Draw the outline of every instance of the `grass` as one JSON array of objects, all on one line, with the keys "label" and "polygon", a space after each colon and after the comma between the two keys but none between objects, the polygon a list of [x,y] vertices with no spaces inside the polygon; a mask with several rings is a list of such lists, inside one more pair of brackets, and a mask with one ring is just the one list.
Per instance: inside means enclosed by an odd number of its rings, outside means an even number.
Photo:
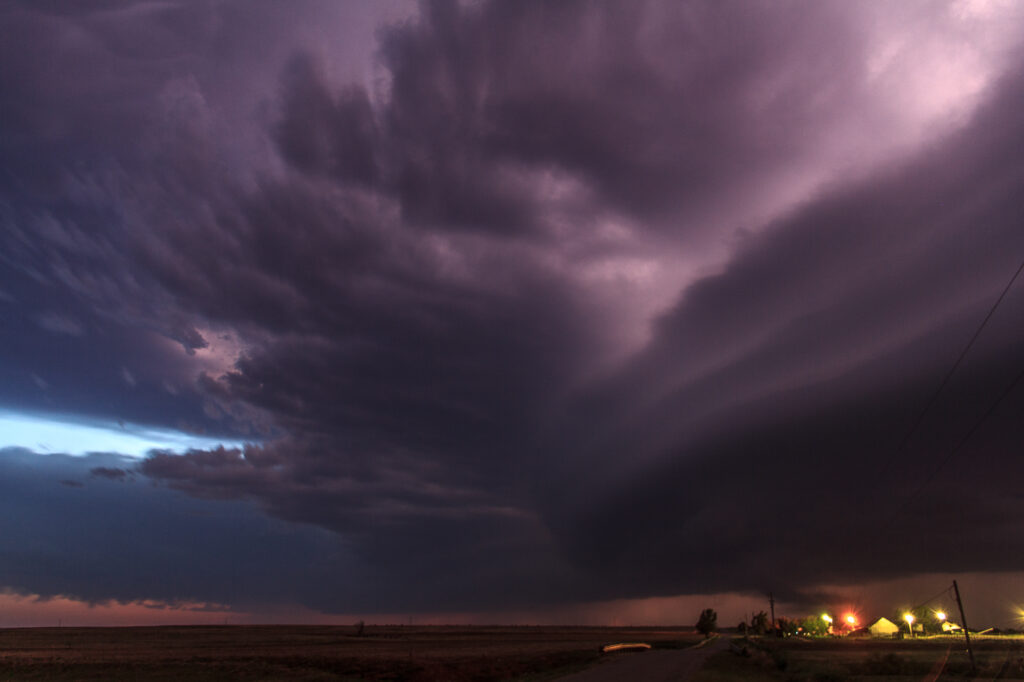
[{"label": "grass", "polygon": [[600,660],[599,646],[616,641],[647,641],[659,649],[692,645],[701,638],[690,630],[665,628],[440,627],[366,626],[363,636],[357,636],[355,627],[279,626],[96,628],[33,628],[0,630],[0,680],[189,680],[195,682],[218,680],[262,680],[275,679],[358,682],[451,680],[457,682],[496,680],[542,682],[586,668]]},{"label": "grass", "polygon": [[[370,626],[358,637],[355,627],[282,626],[227,626],[219,627],[75,628],[35,628],[0,630],[0,680],[137,680],[206,682],[216,680],[288,680],[360,682],[450,680],[454,682],[487,681],[546,682],[593,665],[600,660],[599,646],[613,642],[644,641],[659,649],[677,649],[697,644],[702,638],[691,630],[674,628],[440,627]],[[922,680],[949,648],[950,654],[940,682],[973,680],[961,639],[939,637],[899,641],[785,638],[736,638],[734,650],[713,655],[695,677],[696,682],[831,682],[839,679],[860,682],[906,682]],[[988,680],[1024,679],[1024,637],[984,637],[976,639],[977,677]]]},{"label": "grass", "polygon": [[974,645],[977,670],[972,672],[962,639],[949,637],[922,638],[913,640],[814,639],[796,638],[781,640],[766,638],[737,639],[732,651],[719,653],[712,657],[694,679],[698,682],[724,682],[732,680],[795,682],[830,682],[842,680],[857,682],[908,682],[923,680],[949,650],[949,655],[939,681],[982,679],[1024,679],[1024,637],[1005,637],[977,638]]}]

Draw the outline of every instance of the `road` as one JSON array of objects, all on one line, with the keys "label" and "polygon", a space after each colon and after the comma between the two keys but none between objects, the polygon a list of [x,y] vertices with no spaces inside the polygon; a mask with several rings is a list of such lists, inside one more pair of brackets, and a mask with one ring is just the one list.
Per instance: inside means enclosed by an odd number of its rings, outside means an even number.
[{"label": "road", "polygon": [[626,652],[610,654],[601,663],[587,670],[560,678],[560,682],[619,682],[623,680],[642,680],[646,682],[679,682],[687,680],[700,668],[709,656],[727,648],[729,639],[724,636],[717,639],[701,647],[678,650],[655,650],[640,652]]}]

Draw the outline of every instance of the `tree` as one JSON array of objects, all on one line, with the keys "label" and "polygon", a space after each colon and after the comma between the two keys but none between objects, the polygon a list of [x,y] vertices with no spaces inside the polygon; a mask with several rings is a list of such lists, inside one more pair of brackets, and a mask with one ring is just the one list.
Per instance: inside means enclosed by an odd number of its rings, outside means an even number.
[{"label": "tree", "polygon": [[803,634],[818,636],[828,635],[829,631],[829,624],[819,616],[812,616],[806,617],[799,622],[799,627]]},{"label": "tree", "polygon": [[753,634],[759,635],[763,635],[767,633],[770,626],[767,614],[763,611],[759,611],[751,620],[750,629]]},{"label": "tree", "polygon": [[717,630],[717,614],[712,608],[707,608],[702,611],[697,622],[696,629],[707,638],[712,633]]},{"label": "tree", "polygon": [[799,623],[796,619],[790,619],[783,617],[779,617],[777,620],[777,627],[780,633],[784,636],[789,636],[797,634]]},{"label": "tree", "polygon": [[945,619],[939,619],[937,615],[940,612],[946,615],[945,608],[934,609],[927,606],[915,608],[911,611],[915,618],[915,626],[920,625],[924,634],[939,634],[943,633],[942,624]]}]

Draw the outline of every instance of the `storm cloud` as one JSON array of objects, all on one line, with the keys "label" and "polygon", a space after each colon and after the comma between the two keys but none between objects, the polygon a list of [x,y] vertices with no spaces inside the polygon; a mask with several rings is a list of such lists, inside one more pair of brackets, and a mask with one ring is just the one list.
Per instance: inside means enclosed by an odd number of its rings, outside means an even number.
[{"label": "storm cloud", "polygon": [[[636,597],[764,591],[813,601],[817,587],[934,573],[1015,571],[1023,500],[1012,484],[1019,469],[1023,282],[1014,284],[936,401],[930,399],[1024,258],[1022,216],[1024,68],[1018,8],[982,3],[750,3],[441,2],[376,8],[308,2],[286,12],[273,2],[76,6],[6,3],[0,58],[0,351],[0,407],[129,422],[247,441],[246,447],[153,453],[137,463],[97,454],[89,461],[41,458],[65,468],[40,497],[65,502],[101,489],[103,510],[123,499],[143,505],[147,489],[172,508],[245,509],[246,524],[282,524],[274,542],[302,557],[256,572],[249,592],[220,579],[173,583],[159,566],[123,581],[113,552],[64,545],[67,556],[86,551],[115,578],[38,571],[43,555],[6,553],[0,583],[19,591],[86,598],[289,602],[324,611],[483,610]],[[170,553],[236,562],[256,561],[257,540],[243,534],[229,551],[173,531],[158,540]],[[2,461],[35,471],[28,450],[8,449]],[[313,596],[299,583],[330,574],[337,584]],[[107,531],[101,524],[92,536],[145,537],[144,527]],[[25,496],[28,525],[49,523]],[[288,575],[274,590],[260,576]]]}]

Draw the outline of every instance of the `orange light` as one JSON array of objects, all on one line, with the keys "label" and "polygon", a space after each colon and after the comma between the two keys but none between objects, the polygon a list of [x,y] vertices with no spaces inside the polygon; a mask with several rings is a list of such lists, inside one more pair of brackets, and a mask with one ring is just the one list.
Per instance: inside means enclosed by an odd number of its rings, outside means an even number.
[{"label": "orange light", "polygon": [[852,614],[847,614],[849,615],[846,615],[845,619],[848,624],[852,626],[856,625],[857,621],[856,617]]}]

